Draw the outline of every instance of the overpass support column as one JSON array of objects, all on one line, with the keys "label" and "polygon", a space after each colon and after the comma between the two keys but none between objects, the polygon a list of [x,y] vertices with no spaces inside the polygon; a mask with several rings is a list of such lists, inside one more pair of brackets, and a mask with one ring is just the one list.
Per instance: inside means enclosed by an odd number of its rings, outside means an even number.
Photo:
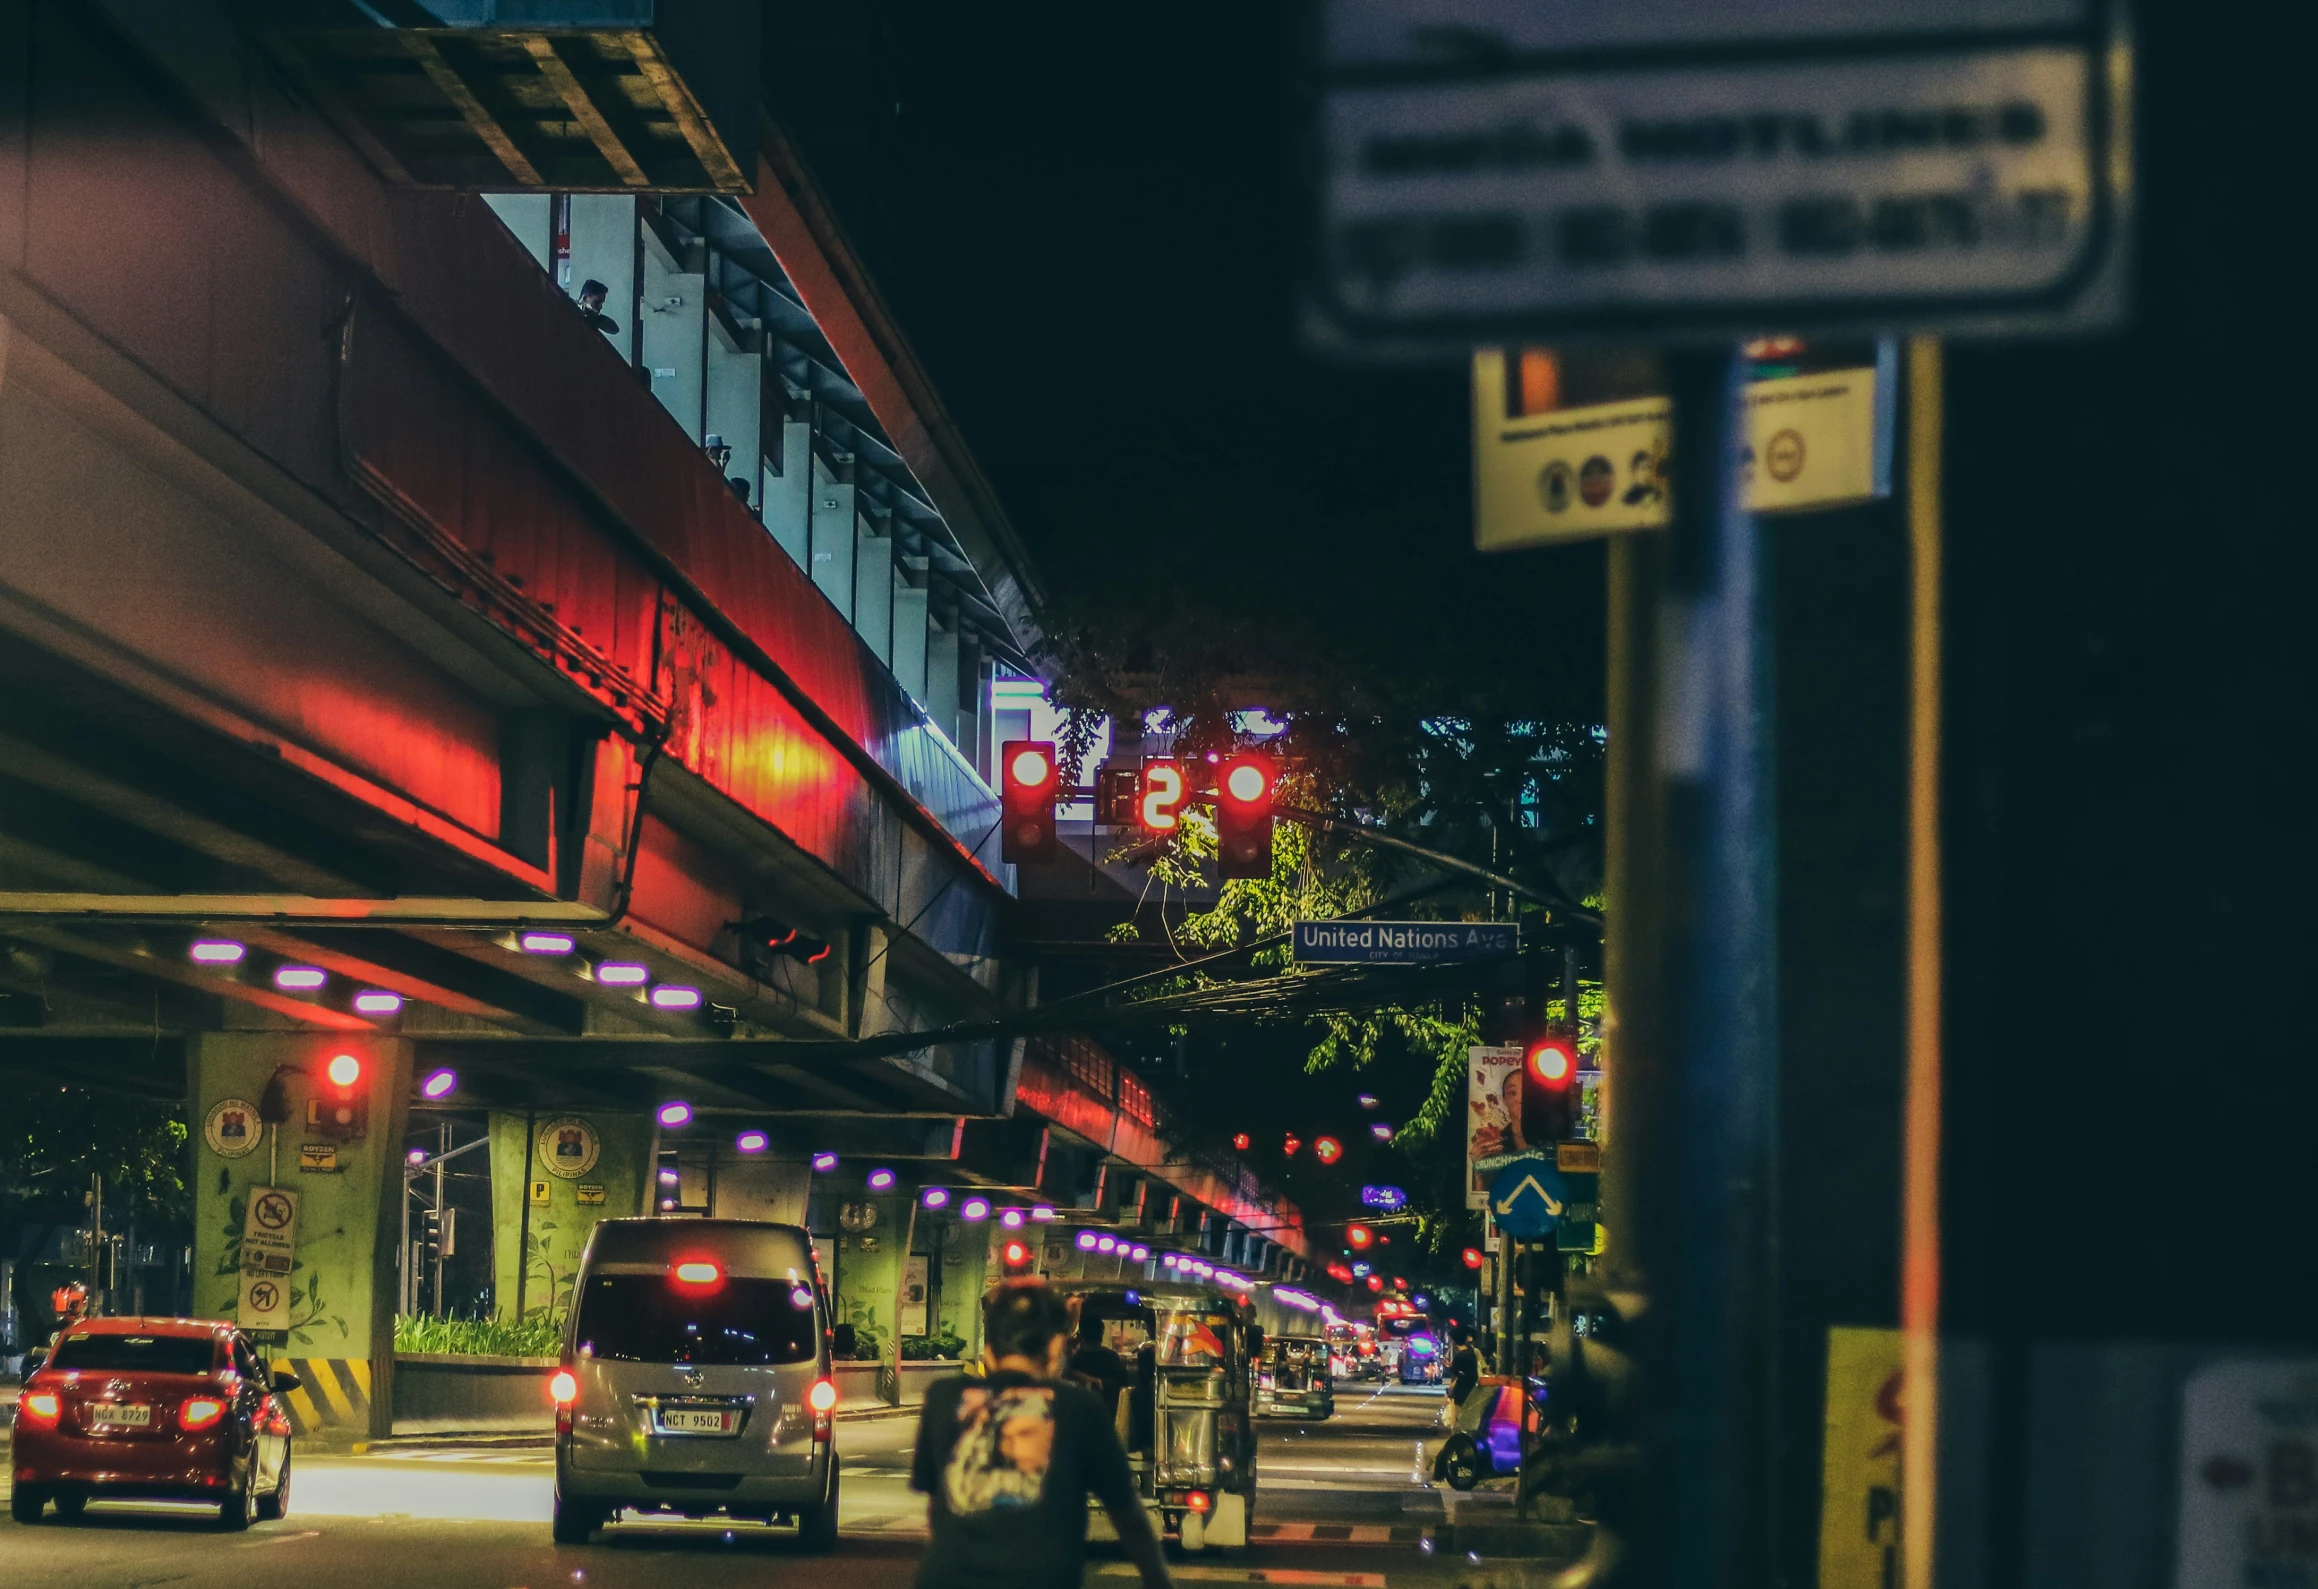
[{"label": "overpass support column", "polygon": [[493,1111],[489,1121],[495,1301],[500,1319],[543,1318],[559,1321],[568,1305],[581,1254],[598,1220],[648,1213],[652,1127],[648,1116],[611,1113]]},{"label": "overpass support column", "polygon": [[900,1404],[899,1360],[902,1301],[917,1207],[917,1189],[905,1181],[886,1193],[855,1192],[841,1197],[835,1280],[838,1316],[865,1335],[874,1330],[879,1344],[879,1394],[888,1404]]},{"label": "overpass support column", "polygon": [[[391,1433],[393,1338],[399,1232],[400,1162],[411,1088],[411,1046],[402,1040],[298,1033],[220,1032],[196,1034],[188,1046],[188,1086],[193,1127],[194,1312],[240,1321],[277,1362],[289,1360],[305,1385],[287,1398],[298,1433],[352,1439]],[[339,1054],[353,1054],[362,1067],[353,1093],[366,1112],[359,1134],[341,1140],[326,1121],[309,1124],[309,1103],[336,1104],[326,1067]],[[244,1236],[254,1223],[289,1233],[288,1270],[244,1278]],[[260,1124],[260,1106],[273,1080],[279,1080],[291,1117],[277,1127]],[[263,1265],[253,1244],[248,1268]]]}]

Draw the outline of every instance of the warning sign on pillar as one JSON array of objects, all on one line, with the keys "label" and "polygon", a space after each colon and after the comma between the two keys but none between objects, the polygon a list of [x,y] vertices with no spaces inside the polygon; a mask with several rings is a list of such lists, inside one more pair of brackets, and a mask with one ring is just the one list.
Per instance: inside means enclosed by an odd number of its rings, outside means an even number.
[{"label": "warning sign on pillar", "polygon": [[1837,1327],[1829,1330],[1823,1456],[1823,1501],[1821,1510],[1820,1589],[1886,1589],[1899,1581],[1902,1336],[1896,1329]]},{"label": "warning sign on pillar", "polygon": [[300,1193],[288,1189],[260,1186],[250,1190],[240,1258],[240,1289],[236,1322],[250,1330],[283,1331],[289,1328],[291,1276],[294,1265]]}]

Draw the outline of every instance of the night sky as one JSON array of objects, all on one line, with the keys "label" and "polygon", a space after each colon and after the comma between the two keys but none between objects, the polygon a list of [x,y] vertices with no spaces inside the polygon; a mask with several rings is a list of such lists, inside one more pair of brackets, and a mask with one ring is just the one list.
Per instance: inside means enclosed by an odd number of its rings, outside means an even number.
[{"label": "night sky", "polygon": [[[1480,558],[1471,549],[1468,379],[1461,364],[1383,371],[1330,364],[1298,346],[1292,304],[1304,219],[1291,161],[1300,112],[1291,88],[1291,37],[1278,9],[1239,1],[1158,8],[965,7],[900,0],[893,7],[902,173],[892,203],[903,220],[880,268],[905,323],[1036,556],[1064,624],[1077,621],[1139,661],[1146,639],[1176,658],[1205,652],[1207,665],[1286,678],[1324,694],[1353,682],[1447,705],[1476,689],[1552,712],[1589,709],[1600,674],[1601,557],[1597,548]],[[831,173],[841,211],[863,202]]]}]

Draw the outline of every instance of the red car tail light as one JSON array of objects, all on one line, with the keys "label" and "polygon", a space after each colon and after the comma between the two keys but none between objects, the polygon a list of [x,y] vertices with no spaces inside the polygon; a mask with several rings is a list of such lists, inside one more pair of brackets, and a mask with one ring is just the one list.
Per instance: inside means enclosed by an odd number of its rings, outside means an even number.
[{"label": "red car tail light", "polygon": [[54,1423],[61,1415],[61,1401],[58,1393],[46,1391],[25,1393],[20,1399],[18,1414],[20,1419],[36,1423]]},{"label": "red car tail light", "polygon": [[218,1423],[226,1412],[226,1403],[220,1399],[208,1397],[190,1397],[181,1404],[179,1414],[179,1426],[186,1431],[197,1431]]}]

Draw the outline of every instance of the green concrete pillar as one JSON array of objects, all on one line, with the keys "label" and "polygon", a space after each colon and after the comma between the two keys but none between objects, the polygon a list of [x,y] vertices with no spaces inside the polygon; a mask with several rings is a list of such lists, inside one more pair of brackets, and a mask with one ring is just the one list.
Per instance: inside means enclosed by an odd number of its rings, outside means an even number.
[{"label": "green concrete pillar", "polygon": [[[197,1033],[189,1040],[196,1315],[237,1320],[306,1382],[288,1401],[301,1435],[326,1429],[352,1437],[391,1434],[393,1334],[398,1275],[400,1165],[411,1087],[410,1044],[367,1034],[355,1038],[272,1032]],[[365,1112],[359,1135],[344,1136],[334,1119],[341,1095],[328,1079],[330,1062],[351,1054],[361,1066],[350,1098]],[[281,1249],[286,1271],[242,1274],[266,1268],[257,1243],[244,1240],[269,1214],[288,1239]],[[267,1084],[278,1076],[289,1107],[289,1122],[269,1128],[258,1120]]]},{"label": "green concrete pillar", "polygon": [[959,1336],[965,1343],[960,1361],[974,1361],[981,1352],[981,1300],[987,1284],[991,1238],[991,1223],[950,1220],[943,1231],[938,1302],[939,1330]]},{"label": "green concrete pillar", "polygon": [[903,1278],[912,1241],[918,1191],[905,1183],[884,1194],[857,1192],[840,1198],[840,1232],[836,1249],[838,1316],[865,1334],[874,1330],[879,1342],[879,1391],[891,1405],[899,1402],[900,1321]]},{"label": "green concrete pillar", "polygon": [[560,1325],[586,1242],[599,1219],[645,1214],[653,1136],[651,1119],[641,1115],[568,1111],[525,1113],[494,1110],[489,1120],[496,1305],[500,1319],[532,1318]]}]

